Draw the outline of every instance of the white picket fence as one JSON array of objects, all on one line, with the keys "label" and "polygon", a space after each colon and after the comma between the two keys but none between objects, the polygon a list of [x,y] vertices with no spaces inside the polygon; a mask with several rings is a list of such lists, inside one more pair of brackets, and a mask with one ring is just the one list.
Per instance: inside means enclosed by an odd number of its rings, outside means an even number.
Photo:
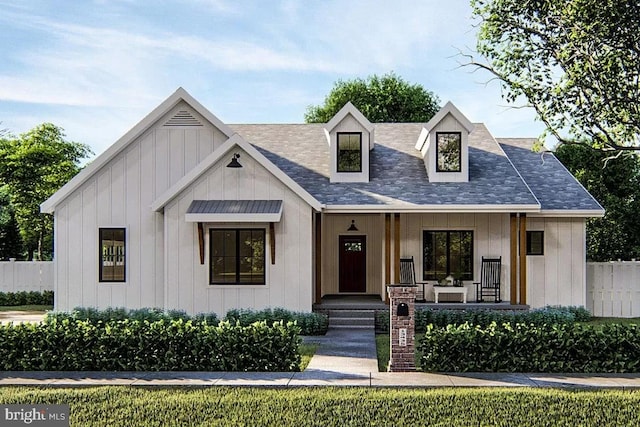
[{"label": "white picket fence", "polygon": [[601,262],[587,262],[587,309],[596,317],[640,317],[640,261],[631,261]]},{"label": "white picket fence", "polygon": [[0,292],[40,291],[49,290],[53,290],[54,284],[54,270],[52,261],[0,261]]}]

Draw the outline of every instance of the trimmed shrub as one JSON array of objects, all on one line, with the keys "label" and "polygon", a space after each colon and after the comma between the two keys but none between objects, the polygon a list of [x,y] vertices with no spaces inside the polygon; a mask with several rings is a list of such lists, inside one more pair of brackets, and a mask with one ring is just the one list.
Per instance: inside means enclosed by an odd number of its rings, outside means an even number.
[{"label": "trimmed shrub", "polygon": [[225,320],[232,323],[237,323],[241,325],[249,325],[257,321],[265,321],[269,324],[276,322],[295,322],[301,330],[301,335],[325,335],[328,329],[328,318],[325,314],[313,313],[294,312],[281,308],[267,309],[256,311],[249,309],[234,309],[227,312]]},{"label": "trimmed shrub", "polygon": [[93,322],[109,322],[127,320],[135,320],[153,322],[161,320],[171,321],[178,320],[189,321],[187,320],[205,321],[211,325],[216,325],[219,321],[215,313],[200,314],[193,316],[188,315],[185,311],[175,310],[166,311],[156,308],[129,309],[121,308],[109,308],[105,309],[87,308],[76,308],[69,312],[48,312],[44,320],[45,322],[49,322],[55,319],[59,321],[66,319],[73,321],[79,320],[82,321],[87,320]]},{"label": "trimmed shrub", "polygon": [[536,372],[559,373],[609,373],[640,372],[640,328],[636,325],[608,324],[597,328],[579,323],[551,325],[499,324],[493,323],[486,327],[466,323],[462,325],[437,328],[429,325],[423,338],[417,345],[422,354],[421,365],[424,371],[466,372]]},{"label": "trimmed shrub", "polygon": [[32,305],[53,305],[54,301],[54,292],[46,290],[42,292],[34,291],[4,292],[0,292],[0,306],[9,306]]},{"label": "trimmed shrub", "polygon": [[293,324],[258,322],[248,326],[233,325],[225,321],[215,326],[205,320],[199,321],[178,319],[174,320],[161,319],[154,321],[131,319],[105,321],[61,319],[53,317],[41,324],[0,325],[0,370],[22,370],[138,371],[297,371],[301,359],[297,349],[300,343],[299,328]]},{"label": "trimmed shrub", "polygon": [[[498,324],[508,323],[513,326],[519,323],[539,325],[548,324],[570,324],[580,321],[587,321],[591,319],[590,313],[582,307],[571,307],[549,306],[544,308],[527,311],[515,311],[472,309],[468,310],[435,310],[428,308],[415,309],[415,326],[417,332],[424,332],[428,325],[443,328],[452,325],[456,326],[467,323],[484,327],[494,322]],[[376,316],[376,329],[385,332],[389,331],[389,311],[377,311]]]}]

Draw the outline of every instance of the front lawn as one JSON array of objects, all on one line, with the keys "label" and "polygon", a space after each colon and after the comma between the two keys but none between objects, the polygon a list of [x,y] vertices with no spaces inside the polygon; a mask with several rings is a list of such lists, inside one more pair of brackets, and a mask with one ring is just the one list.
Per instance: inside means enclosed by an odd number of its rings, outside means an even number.
[{"label": "front lawn", "polygon": [[299,367],[300,367],[299,371],[304,371],[310,362],[318,347],[318,344],[300,344],[298,348],[301,356],[301,361]]},{"label": "front lawn", "polygon": [[302,388],[286,389],[218,387],[208,388],[139,388],[127,387],[41,388],[19,387],[0,387],[0,404],[22,403],[41,404],[69,404],[71,409],[70,426],[241,426],[357,426],[380,425],[409,426],[422,425],[445,426],[622,426],[640,425],[640,391],[586,391],[547,389],[497,389],[493,388],[451,389]]}]

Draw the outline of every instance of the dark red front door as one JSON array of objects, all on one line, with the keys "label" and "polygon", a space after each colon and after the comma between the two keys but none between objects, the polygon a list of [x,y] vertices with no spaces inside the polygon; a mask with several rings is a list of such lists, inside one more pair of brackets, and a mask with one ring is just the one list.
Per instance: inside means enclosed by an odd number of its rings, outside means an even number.
[{"label": "dark red front door", "polygon": [[366,292],[366,236],[339,236],[339,292]]}]

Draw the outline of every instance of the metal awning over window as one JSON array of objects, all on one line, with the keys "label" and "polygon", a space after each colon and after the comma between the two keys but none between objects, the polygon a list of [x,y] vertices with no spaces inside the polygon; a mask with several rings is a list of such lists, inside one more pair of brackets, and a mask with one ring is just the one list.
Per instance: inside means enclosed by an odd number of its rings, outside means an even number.
[{"label": "metal awning over window", "polygon": [[191,222],[280,222],[282,213],[283,204],[282,200],[195,200],[191,202],[185,216],[185,221]]}]

